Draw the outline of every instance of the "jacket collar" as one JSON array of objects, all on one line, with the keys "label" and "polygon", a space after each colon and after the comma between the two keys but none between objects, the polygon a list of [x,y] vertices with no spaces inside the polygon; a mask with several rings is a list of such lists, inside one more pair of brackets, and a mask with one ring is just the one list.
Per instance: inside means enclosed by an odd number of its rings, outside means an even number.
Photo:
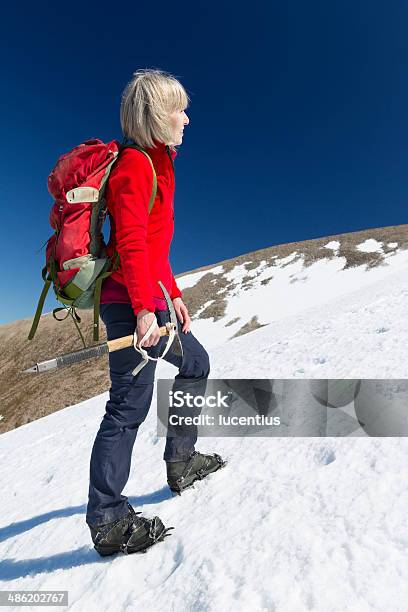
[{"label": "jacket collar", "polygon": [[[150,157],[155,157],[163,155],[167,155],[167,148],[170,152],[171,156],[173,160],[177,155],[177,149],[171,149],[169,145],[156,140],[154,140],[154,147],[145,147],[146,152],[148,153]],[[135,144],[133,140],[127,139],[127,143]]]},{"label": "jacket collar", "polygon": [[150,155],[154,156],[162,154],[167,155],[167,151],[168,149],[170,153],[173,160],[177,155],[177,150],[170,148],[170,146],[158,141],[154,140],[154,147],[146,147],[146,152]]}]

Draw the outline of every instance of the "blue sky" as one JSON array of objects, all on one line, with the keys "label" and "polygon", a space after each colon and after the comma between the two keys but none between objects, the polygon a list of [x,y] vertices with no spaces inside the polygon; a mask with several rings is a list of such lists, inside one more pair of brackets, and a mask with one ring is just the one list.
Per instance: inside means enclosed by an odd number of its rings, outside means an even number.
[{"label": "blue sky", "polygon": [[[367,228],[406,223],[408,194],[406,156],[408,137],[407,31],[408,7],[407,3],[351,0],[309,2],[295,0],[288,2],[253,2],[239,6],[234,2],[153,3],[122,2],[118,3],[12,3],[2,8],[1,52],[3,61],[1,92],[3,146],[1,156],[3,270],[0,279],[1,296],[0,323],[32,316],[42,287],[40,272],[44,264],[44,250],[37,252],[52,232],[47,220],[52,201],[47,189],[47,178],[58,157],[87,138],[120,139],[119,107],[122,90],[137,68],[160,68],[172,73],[184,84],[191,98],[188,124],[176,161],[175,230],[170,260],[175,274],[276,244]],[[58,306],[51,291],[44,310]]]}]

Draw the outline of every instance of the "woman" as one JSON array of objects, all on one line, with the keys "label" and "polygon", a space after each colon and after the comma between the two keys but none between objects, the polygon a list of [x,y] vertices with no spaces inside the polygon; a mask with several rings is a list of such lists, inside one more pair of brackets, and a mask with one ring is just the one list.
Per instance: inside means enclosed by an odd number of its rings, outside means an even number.
[{"label": "woman", "polygon": [[[180,369],[174,384],[190,386],[194,393],[204,394],[210,369],[208,354],[190,331],[190,317],[174,278],[168,258],[174,227],[173,201],[175,185],[173,161],[177,154],[175,146],[182,143],[183,131],[189,120],[185,112],[189,99],[183,86],[171,75],[161,70],[138,70],[123,92],[120,117],[125,140],[140,147],[150,156],[157,176],[157,194],[149,215],[149,205],[153,184],[153,172],[149,158],[136,148],[124,148],[111,172],[106,192],[106,199],[111,225],[111,233],[107,251],[109,256],[119,253],[119,268],[104,282],[101,299],[101,317],[106,327],[108,340],[137,333],[138,346],[145,348],[150,357],[158,358],[168,338],[160,336],[159,327],[169,321],[169,313],[158,281],[162,282],[170,295],[178,318],[178,328],[183,356],[169,350],[164,358]],[[164,537],[167,531],[159,518],[149,519],[137,516],[126,497],[121,494],[129,477],[132,450],[139,426],[146,418],[152,399],[156,361],[150,359],[135,377],[132,372],[142,359],[141,355],[132,347],[110,353],[109,362],[111,383],[110,397],[91,453],[89,495],[86,519],[97,551],[102,555],[111,554],[118,551],[135,552],[145,549]],[[180,493],[186,486],[220,468],[224,463],[218,455],[207,455],[196,452],[194,447],[197,437],[197,427],[189,427],[167,437],[164,458],[167,468],[167,480],[171,489]],[[153,329],[145,340],[144,336],[149,328]]]}]

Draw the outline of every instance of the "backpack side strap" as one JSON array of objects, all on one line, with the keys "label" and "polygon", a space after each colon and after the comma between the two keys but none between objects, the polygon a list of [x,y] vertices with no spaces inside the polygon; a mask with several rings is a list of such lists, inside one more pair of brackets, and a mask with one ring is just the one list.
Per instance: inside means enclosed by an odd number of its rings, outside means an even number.
[{"label": "backpack side strap", "polygon": [[28,337],[28,340],[32,340],[36,332],[44,304],[49,288],[52,282],[52,279],[50,275],[47,276],[47,267],[45,266],[42,270],[42,275],[44,282],[44,286],[42,290],[32,324]]}]

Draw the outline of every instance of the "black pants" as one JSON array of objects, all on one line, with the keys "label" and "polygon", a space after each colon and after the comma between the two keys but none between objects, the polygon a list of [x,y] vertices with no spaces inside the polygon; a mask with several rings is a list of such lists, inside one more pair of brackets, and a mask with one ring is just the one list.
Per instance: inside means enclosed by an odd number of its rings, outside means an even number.
[{"label": "black pants", "polygon": [[[132,347],[109,353],[109,362],[111,385],[105,413],[95,439],[91,454],[90,471],[89,496],[86,517],[86,522],[94,526],[113,521],[127,514],[127,497],[121,494],[129,478],[132,452],[139,426],[145,420],[150,407],[153,393],[155,372],[157,362],[150,360],[135,377],[131,373],[143,357]],[[181,332],[182,324],[178,321],[179,336],[183,347],[183,357],[169,350],[163,358],[177,367],[179,372],[175,379],[175,386],[193,383],[195,393],[204,395],[210,369],[208,353],[190,331],[186,334]],[[135,330],[137,321],[130,304],[113,303],[101,305],[101,317],[106,327],[108,340],[132,334]],[[194,449],[197,438],[197,427],[189,427],[183,436],[168,436],[163,457],[166,462],[186,460]],[[167,337],[162,337],[156,345],[145,349],[150,357],[157,357],[163,352]],[[162,326],[170,320],[168,311],[156,310],[158,325]]]}]

